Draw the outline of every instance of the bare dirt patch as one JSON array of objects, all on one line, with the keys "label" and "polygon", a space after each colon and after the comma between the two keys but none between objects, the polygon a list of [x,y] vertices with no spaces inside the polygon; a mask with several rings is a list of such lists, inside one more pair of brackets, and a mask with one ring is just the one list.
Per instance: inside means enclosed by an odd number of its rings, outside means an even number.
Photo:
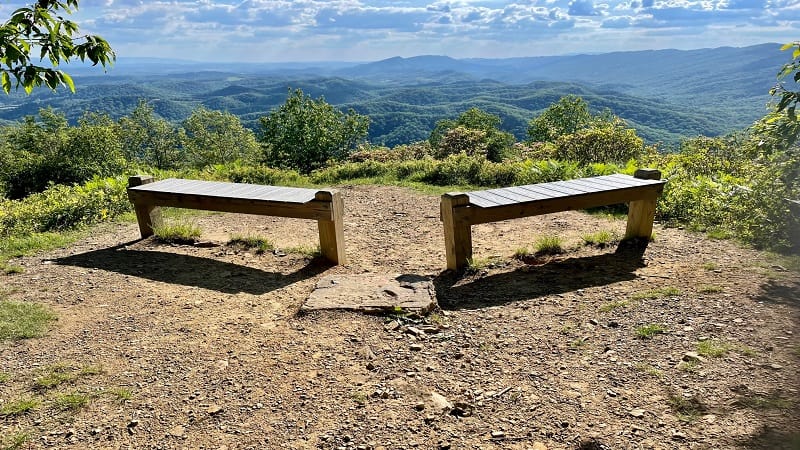
[{"label": "bare dirt patch", "polygon": [[[657,228],[657,238],[642,252],[630,246],[598,248],[582,245],[581,235],[606,230],[622,234],[625,222],[574,211],[473,227],[476,258],[488,260],[466,277],[446,272],[437,198],[396,187],[344,187],[347,265],[332,267],[290,249],[317,245],[314,222],[270,217],[217,214],[196,217],[206,240],[224,243],[233,233],[266,236],[282,251],[257,253],[222,245],[210,247],[161,245],[151,240],[139,241],[135,223],[104,227],[70,248],[12,262],[25,268],[24,273],[0,277],[9,298],[46,304],[58,313],[59,319],[46,337],[0,344],[0,408],[26,398],[39,403],[27,412],[0,416],[1,444],[27,433],[25,448],[207,448],[218,449],[313,448],[376,449],[380,448],[637,449],[799,448],[800,401],[800,276],[757,252],[675,229]],[[360,273],[411,274],[434,278],[440,309],[426,317],[385,317],[338,311],[298,314],[301,305],[323,275]],[[560,235],[568,251],[560,255],[516,260],[513,253],[544,235]],[[44,387],[36,381],[51,374],[67,374],[57,385]]]}]

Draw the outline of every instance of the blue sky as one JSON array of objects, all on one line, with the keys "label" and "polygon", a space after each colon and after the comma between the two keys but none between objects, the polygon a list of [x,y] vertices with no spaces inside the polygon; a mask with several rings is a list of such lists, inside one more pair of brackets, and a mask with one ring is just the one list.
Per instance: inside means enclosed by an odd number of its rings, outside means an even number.
[{"label": "blue sky", "polygon": [[[800,0],[611,0],[455,1],[358,1],[203,0],[188,1],[83,0],[72,18],[80,24],[82,31],[101,35],[111,42],[119,57],[165,57],[202,61],[277,62],[304,61],[372,61],[390,57],[435,54],[458,58],[535,56],[669,48],[686,49],[726,46],[743,46],[768,42],[788,42],[800,39]],[[0,10],[5,16],[23,2],[2,2]]]}]

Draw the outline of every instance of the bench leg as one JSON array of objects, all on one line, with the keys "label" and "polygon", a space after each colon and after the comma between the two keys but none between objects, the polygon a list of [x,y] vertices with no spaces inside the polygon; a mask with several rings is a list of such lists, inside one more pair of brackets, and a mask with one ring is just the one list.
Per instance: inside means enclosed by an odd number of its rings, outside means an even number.
[{"label": "bench leg", "polygon": [[656,208],[656,196],[651,199],[639,200],[630,202],[629,206],[627,226],[626,227],[625,239],[638,238],[642,238],[649,239],[651,237]]},{"label": "bench leg", "polygon": [[[626,239],[635,238],[644,238],[649,240],[651,236],[655,214],[657,194],[650,198],[630,202],[629,206],[628,219],[625,236]],[[634,175],[635,178],[658,180],[662,177],[660,171],[653,169],[642,168],[637,170]]]},{"label": "bench leg", "polygon": [[[148,237],[154,234],[154,227],[159,227],[162,223],[161,212],[158,206],[147,204],[134,204],[134,207],[140,232],[142,238]],[[151,176],[138,175],[129,177],[129,187],[134,187],[146,184],[152,183],[155,179]]]},{"label": "bench leg", "polygon": [[331,204],[332,220],[318,220],[318,224],[320,243],[320,249],[323,256],[334,264],[346,264],[346,259],[344,245],[343,220],[344,211],[343,200],[340,193],[336,191],[318,191],[315,196],[315,200],[330,202]]},{"label": "bench leg", "polygon": [[468,259],[472,257],[472,248],[471,225],[457,219],[454,208],[469,205],[469,195],[457,193],[449,193],[442,196],[440,205],[441,211],[441,217],[444,228],[447,268],[453,270],[457,271],[466,266]]}]

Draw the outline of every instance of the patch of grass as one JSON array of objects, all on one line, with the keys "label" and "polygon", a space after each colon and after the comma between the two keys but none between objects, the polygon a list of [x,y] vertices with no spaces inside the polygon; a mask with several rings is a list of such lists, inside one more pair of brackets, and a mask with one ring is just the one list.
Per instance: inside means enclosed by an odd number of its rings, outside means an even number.
[{"label": "patch of grass", "polygon": [[11,380],[11,374],[4,372],[0,372],[0,384],[3,384]]},{"label": "patch of grass", "polygon": [[645,363],[638,363],[634,366],[641,371],[657,378],[663,377],[663,372],[657,368],[649,364]]},{"label": "patch of grass", "polygon": [[730,239],[735,236],[730,232],[721,228],[714,227],[706,230],[706,234],[709,238],[717,240],[723,240]]},{"label": "patch of grass", "polygon": [[692,373],[696,373],[698,370],[699,362],[695,360],[691,360],[689,361],[683,361],[679,363],[677,367],[679,371],[683,372]]},{"label": "patch of grass", "polygon": [[575,349],[579,348],[583,346],[588,342],[585,338],[579,338],[570,342],[570,347]]},{"label": "patch of grass", "polygon": [[39,389],[50,389],[58,386],[64,383],[72,381],[76,379],[76,375],[71,372],[68,366],[63,364],[59,364],[48,367],[43,374],[34,381],[34,386]]},{"label": "patch of grass", "polygon": [[42,336],[47,331],[49,323],[57,319],[57,315],[44,306],[39,304],[26,302],[17,302],[0,299],[0,341],[11,340],[17,340]]},{"label": "patch of grass", "polygon": [[0,263],[5,263],[9,258],[20,257],[30,255],[40,251],[46,251],[51,250],[65,246],[75,241],[84,235],[86,231],[79,231],[77,232],[68,232],[58,233],[52,232],[32,233],[24,235],[16,235],[7,237],[0,239]]},{"label": "patch of grass", "polygon": [[564,253],[563,242],[560,237],[553,235],[541,236],[543,237],[538,238],[534,245],[537,254],[548,255],[554,255]]},{"label": "patch of grass", "polygon": [[270,251],[274,249],[273,245],[267,238],[251,235],[232,235],[227,244],[233,246],[240,246],[249,249],[254,249],[257,254],[261,254],[267,251]]},{"label": "patch of grass", "polygon": [[165,222],[161,225],[154,227],[154,236],[161,242],[177,244],[194,244],[201,235],[201,230],[196,224],[189,222],[182,221],[180,222]]},{"label": "patch of grass", "polygon": [[716,358],[724,356],[731,349],[731,345],[725,342],[717,340],[706,340],[697,343],[697,353],[703,356]]},{"label": "patch of grass", "polygon": [[639,339],[650,339],[654,336],[658,334],[662,334],[666,332],[666,329],[662,326],[658,324],[647,324],[636,329],[636,334]]},{"label": "patch of grass", "polygon": [[8,275],[19,274],[24,273],[24,267],[16,265],[8,265],[1,263],[0,264],[0,270],[6,274]]},{"label": "patch of grass", "polygon": [[5,416],[19,416],[31,411],[39,406],[40,402],[36,399],[31,398],[27,399],[22,399],[8,402],[3,404],[0,408],[0,415]]},{"label": "patch of grass", "polygon": [[599,248],[603,248],[617,241],[615,234],[609,231],[603,230],[595,233],[582,235],[581,238],[586,246],[594,246]]},{"label": "patch of grass", "polygon": [[629,301],[619,300],[621,301],[615,301],[604,304],[599,307],[600,312],[609,312],[622,307],[628,307],[630,303]]},{"label": "patch of grass", "polygon": [[652,299],[656,299],[668,297],[678,296],[682,293],[680,289],[673,287],[665,287],[661,288],[653,289],[650,290],[637,292],[631,295],[631,299],[635,300]]},{"label": "patch of grass", "polygon": [[3,438],[0,442],[0,450],[18,450],[22,449],[25,444],[30,440],[30,435],[27,433],[19,433]]},{"label": "patch of grass", "polygon": [[524,259],[528,257],[530,254],[529,249],[526,247],[520,247],[515,250],[513,257],[518,260]]},{"label": "patch of grass", "polygon": [[300,246],[292,247],[285,249],[285,253],[299,254],[304,256],[308,258],[315,259],[321,257],[322,253],[320,248],[317,244],[317,246]]},{"label": "patch of grass", "polygon": [[704,262],[701,267],[706,270],[709,271],[711,271],[719,268],[719,266],[717,263],[713,262]]},{"label": "patch of grass", "polygon": [[71,410],[73,411],[78,410],[87,406],[90,400],[90,395],[75,392],[73,393],[58,395],[54,400],[54,405],[61,410]]},{"label": "patch of grass", "polygon": [[102,366],[84,366],[80,368],[77,374],[78,377],[96,375],[103,374],[105,371]]},{"label": "patch of grass", "polygon": [[358,391],[356,391],[351,394],[351,397],[357,404],[362,405],[366,404],[368,397],[364,392]]},{"label": "patch of grass", "polygon": [[723,288],[720,287],[715,285],[703,285],[698,288],[698,292],[707,294],[714,293],[719,293],[723,291]]},{"label": "patch of grass", "polygon": [[577,324],[573,322],[569,321],[567,321],[559,330],[560,335],[561,334],[568,335],[572,333],[577,328]]},{"label": "patch of grass", "polygon": [[113,395],[114,399],[119,403],[124,403],[131,400],[133,398],[133,394],[131,390],[126,388],[116,388],[109,390],[109,393]]},{"label": "patch of grass", "polygon": [[499,261],[495,258],[469,258],[466,265],[465,270],[465,274],[475,274],[492,267]]},{"label": "patch of grass", "polygon": [[693,422],[706,412],[708,409],[697,396],[694,396],[687,398],[681,395],[674,394],[669,396],[668,401],[670,406],[676,414],[677,418],[682,421],[688,423]]}]

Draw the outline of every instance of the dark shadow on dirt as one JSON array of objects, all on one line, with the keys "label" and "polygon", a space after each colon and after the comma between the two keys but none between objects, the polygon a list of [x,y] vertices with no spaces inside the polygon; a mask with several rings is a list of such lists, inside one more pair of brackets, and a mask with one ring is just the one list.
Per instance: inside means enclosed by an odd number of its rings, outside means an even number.
[{"label": "dark shadow on dirt", "polygon": [[780,304],[796,308],[800,308],[800,282],[785,283],[778,280],[770,280],[761,286],[761,292],[756,300],[766,303],[775,304]]},{"label": "dark shadow on dirt", "polygon": [[614,253],[552,261],[542,265],[526,266],[513,271],[483,277],[461,284],[462,276],[451,271],[444,272],[434,279],[437,299],[439,306],[444,309],[469,309],[506,304],[513,302],[569,292],[588,287],[600,286],[636,278],[634,271],[644,266],[643,257],[645,246],[634,243],[620,245]]},{"label": "dark shadow on dirt", "polygon": [[800,449],[800,432],[793,430],[780,430],[767,426],[763,426],[757,434],[743,441],[739,442],[739,447],[743,449],[754,450],[795,450]]},{"label": "dark shadow on dirt", "polygon": [[207,258],[159,251],[126,249],[131,243],[125,243],[114,247],[96,250],[53,260],[55,264],[99,269],[162,282],[203,288],[229,294],[242,293],[261,295],[272,291],[315,276],[326,270],[332,266],[321,258],[313,259],[305,266],[290,274],[276,273]]}]

